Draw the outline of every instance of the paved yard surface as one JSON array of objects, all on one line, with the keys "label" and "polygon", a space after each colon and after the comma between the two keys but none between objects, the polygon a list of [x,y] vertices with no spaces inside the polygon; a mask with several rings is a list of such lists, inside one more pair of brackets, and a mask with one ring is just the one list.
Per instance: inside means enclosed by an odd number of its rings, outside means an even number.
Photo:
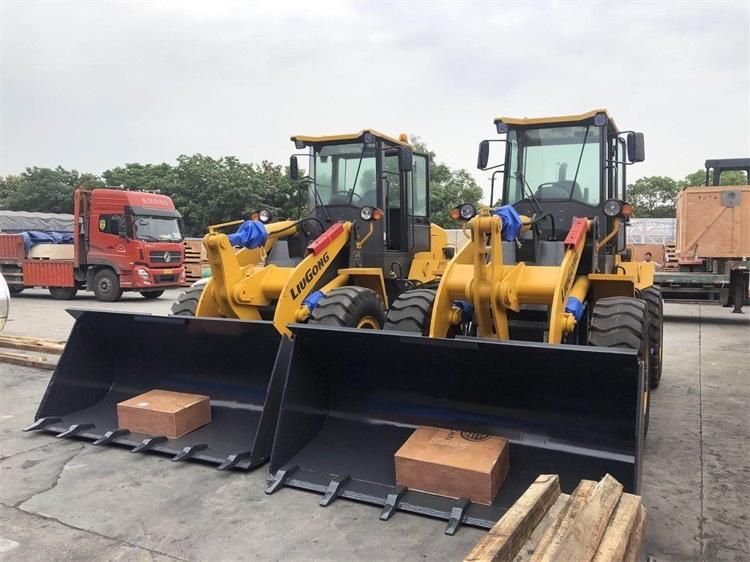
[{"label": "paved yard surface", "polygon": [[[485,533],[465,526],[453,537],[444,536],[445,522],[398,512],[389,522],[378,521],[379,509],[342,499],[328,509],[317,506],[320,496],[286,488],[271,497],[264,495],[265,469],[246,474],[217,472],[214,468],[193,463],[176,464],[156,455],[131,455],[121,448],[98,448],[82,442],[56,439],[48,434],[27,434],[19,432],[32,418],[49,379],[49,372],[0,364],[0,560],[105,560],[368,559],[372,560],[461,559]],[[661,387],[653,394],[651,425],[647,442],[642,493],[648,512],[646,553],[658,560],[746,560],[750,555],[750,459],[748,454],[750,381],[750,315],[732,315],[727,309],[711,306],[667,304],[665,370]],[[65,339],[74,321],[63,311],[66,306],[165,313],[178,292],[169,292],[153,303],[133,294],[120,303],[103,305],[84,295],[67,304],[52,300],[42,291],[32,291],[13,300],[13,319],[6,328],[9,334]]]}]

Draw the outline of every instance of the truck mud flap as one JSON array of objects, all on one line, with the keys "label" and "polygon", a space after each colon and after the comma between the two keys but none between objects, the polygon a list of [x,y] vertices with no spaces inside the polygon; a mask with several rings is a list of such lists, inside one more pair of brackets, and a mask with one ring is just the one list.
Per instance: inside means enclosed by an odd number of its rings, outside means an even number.
[{"label": "truck mud flap", "polygon": [[[435,339],[395,332],[295,326],[293,350],[282,401],[270,466],[267,494],[286,486],[323,493],[321,505],[326,506],[341,497],[382,506],[381,519],[387,519],[399,510],[447,519],[447,534],[453,534],[462,523],[489,529],[541,473],[559,474],[562,488],[569,493],[582,478],[597,480],[609,472],[631,492],[639,491],[642,455],[644,372],[635,352],[591,347],[468,339]],[[510,471],[497,497],[490,506],[423,493],[395,485],[394,454],[420,424],[476,433],[501,435],[510,441]]]},{"label": "truck mud flap", "polygon": [[[292,344],[274,329],[270,322],[134,314],[77,310],[70,313],[77,319],[36,415],[36,421],[26,429],[51,432],[63,437],[90,439],[97,445],[112,444],[130,447],[132,452],[153,452],[172,455],[174,461],[191,459],[218,464],[220,469],[247,469],[265,463],[270,455],[280,399]],[[211,402],[212,422],[177,439],[134,433],[118,427],[116,407],[117,403],[153,389],[209,395]]]}]

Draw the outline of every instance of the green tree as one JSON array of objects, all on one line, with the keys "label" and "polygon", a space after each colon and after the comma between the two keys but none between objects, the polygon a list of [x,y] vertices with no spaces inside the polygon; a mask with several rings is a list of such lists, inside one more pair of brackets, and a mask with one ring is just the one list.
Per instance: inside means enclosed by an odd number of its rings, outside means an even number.
[{"label": "green tree", "polygon": [[[77,187],[92,188],[103,186],[103,182],[95,175],[86,173],[82,174],[75,170],[66,170],[59,166],[55,169],[34,167],[26,169],[23,173],[12,180],[12,186],[4,188],[3,205],[9,210],[60,213],[73,213],[73,192]],[[5,185],[10,185],[6,178]]]},{"label": "green tree", "polygon": [[[721,174],[720,185],[728,185],[730,186],[743,185],[747,184],[747,177],[745,171],[726,171]],[[689,187],[704,186],[706,181],[706,174],[705,170],[698,170],[688,175],[680,183],[680,188]],[[709,185],[712,185],[713,181],[713,171],[709,171]]]},{"label": "green tree", "polygon": [[665,218],[674,217],[676,212],[676,197],[680,190],[680,185],[674,179],[663,176],[651,176],[638,179],[635,183],[628,185],[627,192],[627,199],[634,207],[634,217],[641,218]]},{"label": "green tree", "polygon": [[463,203],[470,203],[477,206],[483,196],[483,190],[466,169],[453,169],[444,163],[437,161],[435,152],[431,151],[419,137],[412,137],[411,142],[415,152],[429,154],[430,164],[430,199],[432,215],[432,222],[444,228],[457,228],[458,224],[450,218],[449,214],[451,209]]},{"label": "green tree", "polygon": [[174,167],[166,163],[154,165],[150,164],[128,163],[123,166],[107,170],[102,174],[107,186],[121,186],[130,189],[135,189],[153,191],[168,195],[174,191],[177,177]]}]

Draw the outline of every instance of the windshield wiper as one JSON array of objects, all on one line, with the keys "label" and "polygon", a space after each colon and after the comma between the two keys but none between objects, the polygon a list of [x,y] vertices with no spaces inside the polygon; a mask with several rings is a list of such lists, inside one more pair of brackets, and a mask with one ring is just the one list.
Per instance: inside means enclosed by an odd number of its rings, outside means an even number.
[{"label": "windshield wiper", "polygon": [[365,151],[368,144],[363,143],[362,151],[360,157],[352,188],[349,197],[348,205],[351,206],[359,175],[364,156]]},{"label": "windshield wiper", "polygon": [[141,240],[148,241],[153,241],[158,242],[161,240],[157,237],[152,236],[150,235],[146,235],[140,234],[136,236]]},{"label": "windshield wiper", "polygon": [[584,151],[585,151],[586,143],[589,132],[591,126],[587,125],[583,141],[581,150],[579,156],[575,173],[571,187],[569,198],[572,198],[576,183],[577,178],[580,168]]}]

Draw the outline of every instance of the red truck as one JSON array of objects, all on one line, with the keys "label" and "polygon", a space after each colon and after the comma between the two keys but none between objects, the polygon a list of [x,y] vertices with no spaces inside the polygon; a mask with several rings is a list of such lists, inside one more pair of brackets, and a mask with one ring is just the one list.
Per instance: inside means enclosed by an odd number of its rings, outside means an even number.
[{"label": "red truck", "polygon": [[[0,233],[0,270],[14,295],[29,287],[47,287],[54,299],[71,300],[79,289],[92,290],[99,301],[115,302],[125,290],[140,292],[147,299],[158,298],[167,288],[178,287],[184,283],[184,254],[181,216],[168,196],[151,193],[102,188],[75,191],[71,232],[63,233],[46,233],[34,228],[20,228]],[[55,242],[47,244],[46,237]]]}]

